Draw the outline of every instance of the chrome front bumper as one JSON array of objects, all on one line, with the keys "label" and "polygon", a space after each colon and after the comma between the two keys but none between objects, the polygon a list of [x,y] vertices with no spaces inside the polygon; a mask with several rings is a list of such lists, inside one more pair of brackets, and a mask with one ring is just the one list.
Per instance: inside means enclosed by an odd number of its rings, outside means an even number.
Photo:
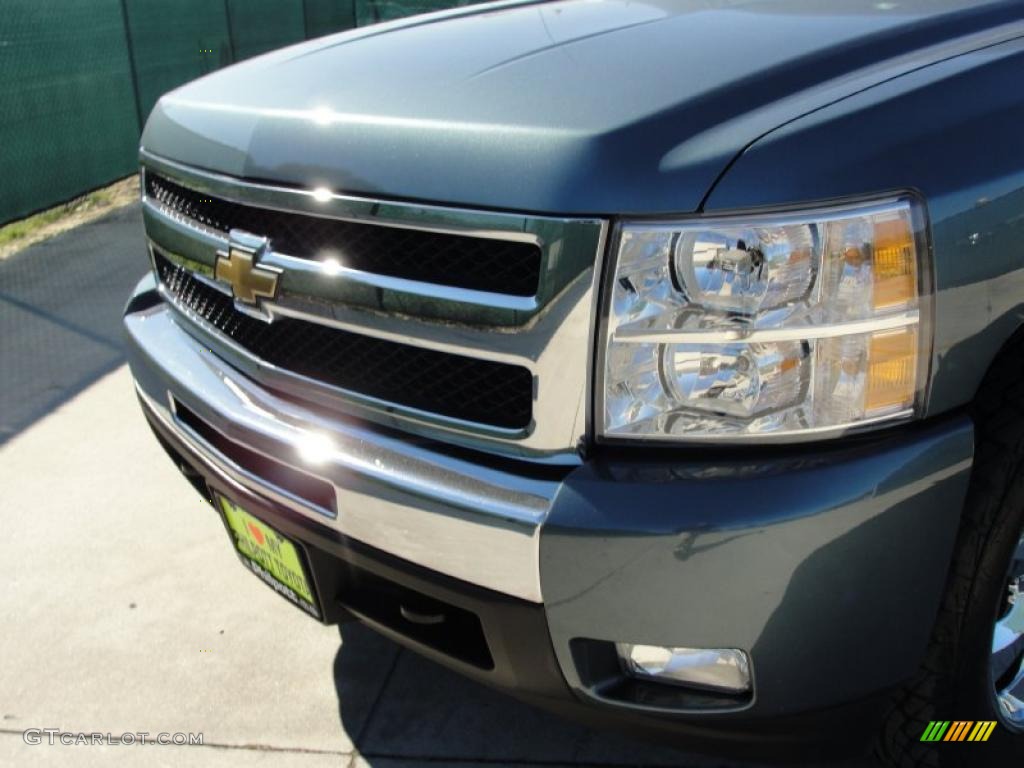
[{"label": "chrome front bumper", "polygon": [[[741,732],[750,743],[770,732],[760,723],[840,707],[884,693],[919,668],[939,606],[972,467],[973,427],[964,414],[846,445],[770,454],[714,454],[594,452],[580,466],[556,468],[439,447],[415,436],[357,422],[259,386],[185,332],[178,310],[160,299],[149,276],[139,286],[125,316],[130,361],[143,406],[173,455],[185,461],[217,491],[251,504],[306,549],[322,603],[351,611],[355,595],[373,603],[383,591],[338,574],[370,573],[417,600],[425,598],[474,615],[494,668],[467,663],[453,652],[418,640],[397,610],[390,625],[380,616],[352,613],[418,651],[480,680],[547,702],[562,697],[589,711],[668,730],[710,736],[712,718],[728,739]],[[623,684],[616,642],[695,648],[738,648],[750,654],[755,694],[741,700],[721,700],[684,687],[670,694]],[[268,459],[317,478],[319,505],[267,480],[282,473],[249,471],[222,451],[259,470]],[[300,453],[310,439],[320,450],[313,463]]]},{"label": "chrome front bumper", "polygon": [[[319,411],[268,391],[229,366],[178,325],[173,308],[162,302],[125,315],[130,364],[141,401],[151,416],[184,442],[216,476],[229,484],[273,500],[318,523],[378,549],[433,570],[496,591],[536,603],[542,602],[539,572],[539,533],[560,483],[557,479],[526,477],[439,452],[426,443],[395,438],[334,413]],[[337,497],[334,516],[239,466],[181,420],[175,412],[175,403],[183,404],[234,443],[331,484]],[[157,288],[150,274],[137,285],[133,300]],[[316,463],[303,459],[303,450],[311,445],[316,447]]]}]

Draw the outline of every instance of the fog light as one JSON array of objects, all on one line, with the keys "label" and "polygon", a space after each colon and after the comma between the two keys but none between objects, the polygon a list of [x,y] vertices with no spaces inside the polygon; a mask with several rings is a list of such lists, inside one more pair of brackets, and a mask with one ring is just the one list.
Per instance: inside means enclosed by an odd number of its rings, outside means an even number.
[{"label": "fog light", "polygon": [[719,691],[737,693],[749,691],[751,687],[748,656],[743,651],[736,649],[702,649],[616,643],[617,651],[627,673],[635,677],[679,685],[685,685]]}]

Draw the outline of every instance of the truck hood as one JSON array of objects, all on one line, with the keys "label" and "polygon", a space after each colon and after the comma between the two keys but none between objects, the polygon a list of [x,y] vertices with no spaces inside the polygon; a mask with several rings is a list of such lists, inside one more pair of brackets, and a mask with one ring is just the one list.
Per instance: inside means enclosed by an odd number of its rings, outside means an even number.
[{"label": "truck hood", "polygon": [[170,159],[239,177],[309,187],[325,186],[337,192],[513,210],[571,214],[694,212],[729,162],[751,142],[782,123],[889,78],[983,44],[1021,12],[1013,3],[960,0],[766,0],[576,0],[542,4],[506,4],[432,15],[314,40],[233,66],[169,93],[153,109],[143,136],[143,149]]}]

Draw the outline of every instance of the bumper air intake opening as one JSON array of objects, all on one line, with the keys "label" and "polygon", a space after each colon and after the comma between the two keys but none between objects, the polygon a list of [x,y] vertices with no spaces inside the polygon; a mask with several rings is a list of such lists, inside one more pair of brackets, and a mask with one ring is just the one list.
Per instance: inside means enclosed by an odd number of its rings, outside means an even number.
[{"label": "bumper air intake opening", "polygon": [[484,670],[494,669],[494,664],[479,618],[472,612],[438,600],[354,566],[346,569],[336,599],[339,604],[355,615],[372,624],[376,624],[434,650]]},{"label": "bumper air intake opening", "polygon": [[331,515],[336,516],[336,494],[333,486],[329,483],[292,467],[269,458],[230,439],[220,432],[177,399],[173,399],[176,419],[237,466],[265,482],[275,486]]},{"label": "bumper air intake opening", "polygon": [[202,498],[212,505],[213,504],[212,495],[201,473],[176,450],[163,436],[151,421],[144,406],[143,408],[147,423],[159,444],[186,480],[192,485]]}]

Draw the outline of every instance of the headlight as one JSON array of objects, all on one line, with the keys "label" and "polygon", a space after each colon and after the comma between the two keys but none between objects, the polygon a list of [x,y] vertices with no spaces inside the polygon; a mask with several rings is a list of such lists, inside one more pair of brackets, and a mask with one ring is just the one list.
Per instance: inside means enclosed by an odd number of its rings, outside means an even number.
[{"label": "headlight", "polygon": [[621,226],[608,294],[597,403],[600,433],[606,437],[689,440],[799,439],[912,417],[920,404],[931,342],[921,322],[924,246],[920,215],[908,198],[805,212],[703,218],[677,223],[627,223]]}]

